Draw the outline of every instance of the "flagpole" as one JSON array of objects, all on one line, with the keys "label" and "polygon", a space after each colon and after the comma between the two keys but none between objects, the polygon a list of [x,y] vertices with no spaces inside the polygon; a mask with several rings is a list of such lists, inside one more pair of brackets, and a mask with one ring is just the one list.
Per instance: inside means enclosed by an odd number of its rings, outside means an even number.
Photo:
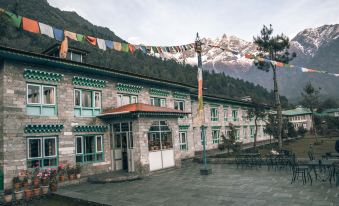
[{"label": "flagpole", "polygon": [[209,169],[207,163],[206,146],[206,127],[204,124],[205,122],[203,104],[203,91],[202,93],[203,88],[202,67],[202,62],[201,55],[202,49],[202,45],[198,32],[197,34],[195,44],[195,50],[197,54],[198,60],[198,76],[197,74],[198,80],[198,114],[199,123],[201,123],[200,130],[201,128],[201,137],[203,145],[203,168],[200,169],[200,174],[203,175],[210,175],[212,171],[210,167]]}]

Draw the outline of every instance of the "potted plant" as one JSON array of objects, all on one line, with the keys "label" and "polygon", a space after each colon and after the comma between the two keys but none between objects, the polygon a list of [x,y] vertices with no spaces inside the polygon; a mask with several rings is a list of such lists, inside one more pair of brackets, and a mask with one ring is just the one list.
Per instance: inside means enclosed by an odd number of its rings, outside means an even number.
[{"label": "potted plant", "polygon": [[58,167],[58,169],[59,181],[62,182],[64,181],[65,170],[65,166],[62,164],[61,163]]},{"label": "potted plant", "polygon": [[69,181],[71,181],[75,179],[75,169],[73,167],[67,166],[67,172]]},{"label": "potted plant", "polygon": [[77,180],[78,179],[80,179],[81,175],[82,166],[79,162],[78,164],[77,162],[75,170]]},{"label": "potted plant", "polygon": [[19,176],[17,176],[13,178],[13,184],[16,192],[17,191],[21,188],[21,186],[22,183]]},{"label": "potted plant", "polygon": [[49,185],[50,178],[51,172],[52,170],[49,168],[45,170],[42,172],[41,185],[42,183],[41,191],[42,189],[42,194],[44,194],[44,195],[48,193]]},{"label": "potted plant", "polygon": [[57,190],[57,170],[53,170],[52,168],[50,175],[50,183],[49,181],[51,192],[56,192]]},{"label": "potted plant", "polygon": [[29,187],[24,189],[25,197],[26,200],[30,200],[32,198],[33,192],[31,188]]},{"label": "potted plant", "polygon": [[4,192],[4,197],[3,198],[5,203],[8,203],[12,202],[13,196],[13,190],[11,189],[5,189]]}]

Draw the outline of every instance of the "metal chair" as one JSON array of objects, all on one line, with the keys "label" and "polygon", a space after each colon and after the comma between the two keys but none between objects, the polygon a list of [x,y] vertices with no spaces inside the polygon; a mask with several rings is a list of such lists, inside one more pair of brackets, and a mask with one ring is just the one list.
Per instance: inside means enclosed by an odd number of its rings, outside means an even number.
[{"label": "metal chair", "polygon": [[292,178],[291,185],[297,179],[298,179],[301,174],[302,180],[304,185],[305,184],[306,184],[308,178],[310,181],[312,186],[312,179],[309,168],[308,166],[304,166],[298,165],[300,164],[295,161],[293,161],[292,164]]}]

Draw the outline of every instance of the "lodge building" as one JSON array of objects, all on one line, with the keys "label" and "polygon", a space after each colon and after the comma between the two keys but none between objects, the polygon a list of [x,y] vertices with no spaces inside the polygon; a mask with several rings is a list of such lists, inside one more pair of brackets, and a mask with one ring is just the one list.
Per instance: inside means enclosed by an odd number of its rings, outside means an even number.
[{"label": "lodge building", "polygon": [[[0,102],[0,119],[1,143],[0,152],[1,156],[0,165],[4,175],[4,188],[12,187],[12,178],[18,175],[18,171],[27,169],[38,165],[42,167],[57,167],[60,163],[74,165],[79,162],[84,166],[83,175],[119,170],[148,174],[152,171],[170,167],[180,167],[182,159],[193,157],[197,151],[202,151],[202,142],[200,132],[200,126],[192,121],[197,116],[197,87],[190,85],[118,70],[90,65],[82,62],[84,53],[69,49],[72,55],[68,55],[68,59],[61,59],[54,55],[56,50],[39,54],[0,46]],[[207,150],[217,149],[223,133],[226,137],[230,122],[237,127],[237,140],[247,144],[253,142],[254,132],[254,122],[246,117],[246,111],[252,104],[248,101],[229,99],[205,95],[204,101]],[[259,122],[258,142],[270,139],[264,132],[265,122]]]}]

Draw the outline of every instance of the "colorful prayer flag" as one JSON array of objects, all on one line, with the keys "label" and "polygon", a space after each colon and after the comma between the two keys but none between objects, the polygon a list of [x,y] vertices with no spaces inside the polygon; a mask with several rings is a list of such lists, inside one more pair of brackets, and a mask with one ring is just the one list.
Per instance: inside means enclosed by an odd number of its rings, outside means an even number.
[{"label": "colorful prayer flag", "polygon": [[128,44],[129,51],[133,54],[134,53],[136,48],[135,47],[134,45],[130,44]]},{"label": "colorful prayer flag", "polygon": [[80,34],[76,34],[77,41],[81,41],[80,42],[84,41],[84,35]]},{"label": "colorful prayer flag", "polygon": [[98,38],[97,39],[97,44],[99,48],[105,51],[106,51],[106,45],[105,40]]},{"label": "colorful prayer flag", "polygon": [[54,27],[53,28],[54,38],[58,41],[63,41],[64,39],[64,34],[63,30],[58,29]]},{"label": "colorful prayer flag", "polygon": [[245,57],[245,58],[252,59],[253,59],[253,55],[251,54],[247,54],[246,52]]},{"label": "colorful prayer flag", "polygon": [[96,45],[97,41],[98,40],[94,37],[90,36],[85,36],[86,39],[90,44],[95,45]]},{"label": "colorful prayer flag", "polygon": [[51,38],[54,38],[53,28],[49,25],[39,22],[40,33],[48,36]]},{"label": "colorful prayer flag", "polygon": [[276,62],[276,66],[279,67],[284,67],[284,63],[280,62]]},{"label": "colorful prayer flag", "polygon": [[113,42],[113,46],[114,50],[119,51],[121,51],[122,47],[121,43],[119,42]]},{"label": "colorful prayer flag", "polygon": [[65,37],[60,46],[59,57],[62,58],[66,59],[68,50],[68,39],[69,38]]},{"label": "colorful prayer flag", "polygon": [[128,44],[126,43],[121,43],[121,51],[125,52],[129,52]]},{"label": "colorful prayer flag", "polygon": [[79,40],[77,38],[77,34],[76,33],[65,30],[64,32],[64,36],[76,41]]},{"label": "colorful prayer flag", "polygon": [[21,23],[22,19],[22,16],[14,14],[14,13],[7,11],[5,11],[5,14],[10,18],[11,22],[16,28],[20,28]]},{"label": "colorful prayer flag", "polygon": [[110,49],[114,48],[113,47],[113,41],[107,40],[105,40],[106,47]]},{"label": "colorful prayer flag", "polygon": [[145,46],[141,45],[140,45],[139,49],[140,47],[140,49],[143,53],[147,53],[147,50]]},{"label": "colorful prayer flag", "polygon": [[23,26],[23,30],[34,33],[39,33],[40,31],[39,26],[37,21],[24,17],[22,19]]}]

